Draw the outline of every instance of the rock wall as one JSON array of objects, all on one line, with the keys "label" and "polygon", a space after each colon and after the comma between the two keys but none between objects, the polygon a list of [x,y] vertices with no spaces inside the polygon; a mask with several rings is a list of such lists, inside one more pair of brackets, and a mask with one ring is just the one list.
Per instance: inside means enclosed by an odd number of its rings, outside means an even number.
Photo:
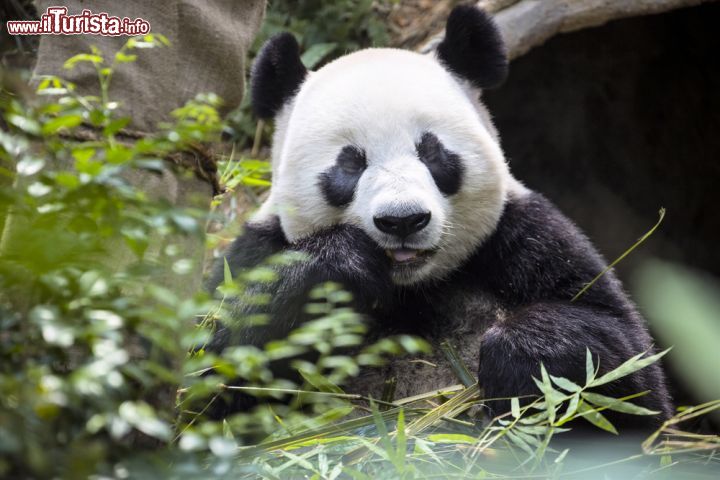
[{"label": "rock wall", "polygon": [[609,260],[615,258],[654,224],[659,207],[667,207],[667,216],[659,232],[621,264],[618,272],[627,279],[644,257],[655,256],[677,261],[720,275],[720,256],[717,243],[720,238],[720,218],[715,201],[720,178],[720,40],[717,30],[720,20],[720,3],[709,3],[656,15],[642,16],[613,21],[603,26],[558,35],[512,62],[508,82],[498,90],[485,92],[485,98],[497,124],[513,173],[530,187],[543,192],[584,228]]}]

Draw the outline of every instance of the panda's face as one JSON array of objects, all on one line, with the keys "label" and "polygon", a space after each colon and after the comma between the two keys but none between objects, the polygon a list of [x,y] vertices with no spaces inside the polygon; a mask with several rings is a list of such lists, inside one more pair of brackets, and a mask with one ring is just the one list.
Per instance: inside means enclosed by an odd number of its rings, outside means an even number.
[{"label": "panda's face", "polygon": [[284,233],[292,241],[334,224],[349,223],[362,228],[391,258],[395,283],[404,284],[444,277],[461,263],[494,229],[502,212],[509,176],[495,132],[474,90],[462,84],[433,58],[401,50],[371,49],[345,56],[309,76],[291,102],[284,106],[277,116],[273,152],[274,185],[268,202],[280,217]]}]

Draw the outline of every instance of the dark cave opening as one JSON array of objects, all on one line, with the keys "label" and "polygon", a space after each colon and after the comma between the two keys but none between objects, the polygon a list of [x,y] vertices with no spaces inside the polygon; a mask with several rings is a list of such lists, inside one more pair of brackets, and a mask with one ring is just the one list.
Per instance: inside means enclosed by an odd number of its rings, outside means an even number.
[{"label": "dark cave opening", "polygon": [[614,259],[654,224],[660,207],[667,208],[667,216],[659,232],[618,267],[619,274],[627,280],[636,266],[650,255],[677,262],[720,276],[720,256],[715,252],[720,235],[720,219],[713,197],[720,180],[720,4],[708,4],[658,15],[630,18],[609,23],[604,26],[557,36],[512,63],[509,79],[500,89],[486,92],[485,99],[501,135],[504,148],[515,176],[552,200],[587,232],[607,259]]},{"label": "dark cave opening", "polygon": [[[585,231],[609,262],[619,256],[656,222],[660,206],[668,210],[661,228],[617,267],[617,272],[632,292],[634,273],[649,257],[669,260],[720,278],[720,255],[717,251],[720,234],[720,220],[715,199],[720,177],[720,4],[712,3],[656,15],[618,20],[599,27],[557,36],[512,63],[508,81],[499,89],[486,92],[485,100],[501,135],[503,145],[513,173],[529,187],[546,195]],[[693,403],[697,400],[682,388],[682,372],[669,368],[678,403]]]}]

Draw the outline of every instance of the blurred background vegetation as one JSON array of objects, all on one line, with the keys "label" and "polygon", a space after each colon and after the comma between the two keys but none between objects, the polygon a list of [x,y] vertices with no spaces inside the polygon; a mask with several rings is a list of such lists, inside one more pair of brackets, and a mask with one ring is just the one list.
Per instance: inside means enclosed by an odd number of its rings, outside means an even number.
[{"label": "blurred background vegetation", "polygon": [[[262,198],[270,183],[266,149],[271,126],[256,123],[245,104],[225,121],[213,113],[220,99],[204,93],[175,113],[173,122],[142,142],[126,143],[116,136],[124,121],[114,116],[111,102],[74,95],[72,86],[59,78],[45,78],[37,95],[26,88],[27,74],[2,68],[0,83],[0,232],[11,217],[13,236],[0,236],[0,478],[222,478],[378,478],[561,477],[694,476],[716,478],[720,439],[707,419],[720,409],[720,357],[720,288],[713,279],[684,267],[659,261],[648,262],[639,270],[633,285],[661,343],[676,346],[671,353],[689,389],[708,402],[679,409],[677,417],[644,442],[617,440],[602,411],[612,409],[647,415],[628,400],[601,398],[588,390],[599,381],[590,362],[587,385],[573,386],[563,380],[542,376],[542,395],[527,405],[514,400],[512,411],[495,420],[482,417],[482,393],[461,364],[445,389],[407,400],[393,398],[390,384],[385,398],[373,400],[342,391],[343,380],[391,355],[420,353],[427,347],[411,337],[390,338],[349,355],[345,348],[361,344],[365,326],[359,317],[343,306],[348,295],[337,285],[322,285],[312,294],[316,320],[263,349],[239,346],[218,356],[203,349],[217,321],[226,317],[227,298],[242,294],[249,283],[273,280],[272,263],[295,261],[284,257],[232,279],[227,273],[218,299],[203,292],[181,297],[168,286],[168,272],[179,281],[193,274],[195,260],[179,254],[184,237],[204,238],[207,212],[149,197],[126,181],[131,170],[154,175],[168,168],[163,159],[198,142],[229,141],[232,145],[220,163],[220,174],[228,192],[215,199],[207,247],[215,251],[234,236],[243,214]],[[314,68],[358,47],[414,44],[422,40],[411,11],[437,15],[435,2],[344,0],[329,1],[271,1],[266,22],[252,52],[275,31],[290,30],[299,38],[307,67]],[[206,417],[204,410],[221,396],[239,393],[286,400],[218,421]],[[589,422],[613,439],[605,446],[573,447],[570,451],[550,440],[581,422]],[[2,66],[31,66],[33,42],[9,43],[4,36]],[[273,376],[267,365],[274,360],[292,362],[304,372],[301,384]],[[83,122],[102,130],[100,138],[85,141],[73,135]],[[636,358],[614,373],[623,376],[657,359]],[[2,5],[30,18],[34,14],[27,1]],[[138,40],[155,49],[169,48],[159,35]],[[120,268],[112,268],[103,259],[122,256],[131,259]],[[314,363],[296,361],[298,354],[318,352]],[[235,391],[224,386],[240,377],[247,386]],[[109,66],[113,52],[94,52]],[[67,64],[96,60],[81,55]]]}]

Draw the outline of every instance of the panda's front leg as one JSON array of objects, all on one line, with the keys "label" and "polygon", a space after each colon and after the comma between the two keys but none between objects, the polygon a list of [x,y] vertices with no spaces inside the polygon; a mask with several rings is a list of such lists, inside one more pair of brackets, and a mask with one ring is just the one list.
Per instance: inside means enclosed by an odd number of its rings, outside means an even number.
[{"label": "panda's front leg", "polygon": [[[487,402],[493,416],[510,411],[509,398],[526,395],[540,395],[539,390],[532,377],[540,379],[540,363],[544,365],[549,374],[566,378],[581,386],[586,384],[586,348],[592,353],[595,366],[599,365],[600,375],[614,369],[633,356],[652,348],[650,337],[634,312],[607,310],[599,307],[558,302],[547,302],[524,307],[510,313],[508,317],[492,325],[482,336],[479,357],[478,379],[486,398],[504,399]],[[661,413],[655,416],[637,416],[608,411],[603,412],[618,429],[654,429],[671,415],[672,408],[663,373],[658,363],[591,391],[615,398],[619,398],[648,391],[646,395],[633,399],[633,403]]]},{"label": "panda's front leg", "polygon": [[[247,223],[243,234],[235,240],[224,256],[234,277],[263,263],[268,257],[285,252],[302,252],[304,259],[276,266],[277,280],[271,283],[248,284],[246,294],[269,294],[269,303],[261,305],[238,298],[233,300],[233,317],[240,325],[223,324],[218,327],[207,349],[219,353],[227,347],[249,345],[262,348],[271,340],[284,338],[309,317],[305,310],[310,291],[319,284],[326,282],[337,282],[353,295],[352,306],[358,313],[368,313],[374,303],[391,294],[390,260],[368,235],[359,228],[349,225],[335,225],[293,243],[287,242],[277,217],[272,217],[264,223]],[[226,392],[224,396],[218,397],[207,413],[212,418],[223,418],[232,413],[248,410],[258,403],[254,397],[236,392]],[[275,377],[300,381],[286,360],[271,363],[270,367]],[[267,322],[259,326],[242,326],[243,318],[253,314],[266,314]],[[222,282],[224,262],[219,262],[207,287],[212,291]],[[243,384],[244,380],[236,379],[231,384]]]},{"label": "panda's front leg", "polygon": [[[234,316],[239,318],[251,314],[262,313],[268,316],[268,322],[262,326],[243,328],[220,327],[213,338],[211,349],[218,352],[229,345],[251,345],[262,347],[270,340],[283,338],[306,319],[305,306],[312,288],[325,282],[336,282],[352,294],[352,307],[360,313],[368,313],[373,305],[391,293],[390,261],[382,249],[360,228],[345,224],[332,226],[292,243],[286,242],[277,216],[261,224],[248,224],[243,235],[238,238],[228,250],[226,258],[234,276],[245,270],[260,265],[267,257],[284,252],[300,252],[306,258],[276,266],[277,280],[269,284],[261,283],[250,285],[248,294],[269,294],[269,304],[257,305],[235,298]],[[222,278],[221,263],[210,287],[218,286]]]}]

